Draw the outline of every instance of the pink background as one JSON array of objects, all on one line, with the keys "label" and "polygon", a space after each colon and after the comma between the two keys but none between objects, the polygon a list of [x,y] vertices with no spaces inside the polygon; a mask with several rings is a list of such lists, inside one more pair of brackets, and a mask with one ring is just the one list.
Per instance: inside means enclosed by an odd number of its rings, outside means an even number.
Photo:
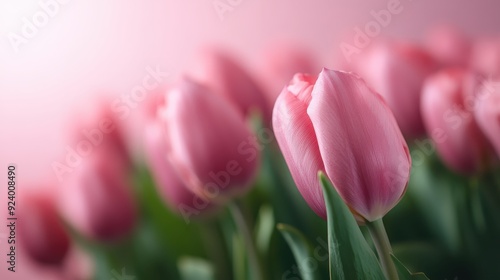
[{"label": "pink background", "polygon": [[[131,88],[141,83],[146,67],[159,65],[161,69],[171,73],[171,80],[186,67],[198,48],[206,43],[215,44],[220,43],[231,48],[254,69],[258,71],[260,52],[274,40],[288,40],[299,43],[312,49],[325,66],[332,66],[341,41],[357,26],[362,27],[373,18],[369,11],[385,9],[389,0],[366,1],[352,0],[243,0],[224,15],[224,20],[220,20],[211,0],[125,0],[69,0],[47,24],[16,53],[8,41],[9,32],[20,33],[23,17],[31,18],[40,8],[38,1],[0,0],[0,175],[9,163],[16,163],[19,171],[19,188],[25,188],[27,183],[54,179],[51,163],[62,156],[67,142],[67,127],[74,115],[85,111],[97,95],[104,93],[114,94],[129,93]],[[500,2],[493,0],[473,1],[431,0],[400,0],[404,11],[393,17],[389,25],[382,30],[382,34],[419,40],[434,23],[448,22],[456,25],[472,36],[498,33],[500,24]],[[4,260],[6,245],[0,236],[0,279],[32,279],[33,268],[21,259],[16,277],[6,273]],[[6,192],[0,188],[0,212],[4,209]],[[45,273],[37,275],[36,279],[44,279]],[[1,234],[5,227],[0,227]],[[220,0],[225,3],[232,1]]]}]

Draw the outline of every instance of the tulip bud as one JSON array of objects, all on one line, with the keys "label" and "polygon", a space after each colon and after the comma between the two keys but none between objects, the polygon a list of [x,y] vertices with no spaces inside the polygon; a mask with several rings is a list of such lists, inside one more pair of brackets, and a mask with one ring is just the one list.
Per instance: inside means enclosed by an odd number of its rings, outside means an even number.
[{"label": "tulip bud", "polygon": [[245,69],[234,59],[230,56],[226,54],[221,50],[211,49],[213,50],[205,50],[200,56],[195,67],[188,73],[193,79],[207,86],[213,92],[223,97],[235,105],[244,117],[250,116],[253,112],[257,112],[261,113],[264,120],[270,120],[271,113],[268,107],[264,92]]},{"label": "tulip bud", "polygon": [[274,107],[273,121],[276,137],[297,187],[308,204],[319,216],[326,217],[326,211],[322,193],[317,177],[318,171],[325,171],[340,195],[356,216],[368,221],[374,221],[382,217],[395,206],[405,192],[410,172],[411,160],[407,146],[392,113],[380,96],[369,88],[361,78],[349,73],[324,69],[316,81],[311,77],[297,74],[291,84],[282,91]]},{"label": "tulip bud", "polygon": [[259,72],[260,79],[266,91],[266,97],[271,111],[277,98],[282,88],[287,85],[296,73],[314,73],[316,68],[315,61],[311,53],[299,48],[295,47],[290,44],[281,44],[277,45],[273,45],[263,56],[263,64]]},{"label": "tulip bud", "polygon": [[41,193],[33,193],[26,191],[20,199],[21,203],[18,212],[19,218],[17,222],[17,228],[11,228],[10,230],[17,231],[19,238],[19,242],[26,250],[28,255],[37,262],[46,265],[61,265],[63,262],[70,248],[70,238],[58,216],[54,202],[49,196]]},{"label": "tulip bud", "polygon": [[500,76],[500,38],[492,38],[490,39],[485,39],[481,40],[474,44],[472,53],[471,64],[472,68],[485,76],[498,77]]},{"label": "tulip bud", "polygon": [[425,83],[423,90],[421,104],[423,118],[429,135],[435,143],[438,152],[443,160],[449,167],[457,172],[468,174],[473,174],[479,171],[483,165],[487,148],[487,142],[476,123],[473,116],[473,112],[476,98],[475,93],[478,83],[478,79],[471,73],[465,70],[456,68],[458,69],[446,69],[430,77]]},{"label": "tulip bud", "polygon": [[[167,158],[167,148],[165,131],[161,123],[156,117],[151,116],[147,121],[144,136],[145,136],[144,143],[147,160],[156,184],[158,190],[172,210],[181,214],[184,218],[188,218],[192,214],[204,213],[214,209],[214,205],[205,197],[199,197],[190,191]],[[153,111],[157,112],[157,108],[152,108]]]},{"label": "tulip bud", "polygon": [[425,131],[421,116],[419,104],[420,102],[421,90],[424,80],[437,69],[437,63],[425,51],[414,45],[404,43],[388,42],[379,41],[372,44],[372,46],[363,53],[355,58],[353,64],[353,71],[359,74],[374,90],[382,95],[393,113],[404,136],[408,139],[417,138],[424,135]]},{"label": "tulip bud", "polygon": [[453,26],[442,25],[434,28],[429,31],[425,39],[426,48],[432,55],[432,56],[444,66],[453,67],[462,66],[466,66],[468,65],[471,53],[471,43],[468,37]]},{"label": "tulip bud", "polygon": [[259,163],[259,155],[255,147],[251,143],[253,136],[250,130],[246,125],[243,117],[227,100],[211,92],[209,88],[184,77],[177,85],[167,92],[165,105],[161,110],[160,118],[166,132],[166,142],[168,158],[188,188],[201,197],[208,197],[218,200],[243,191],[252,181],[258,169]]},{"label": "tulip bud", "polygon": [[126,169],[130,167],[132,163],[128,150],[126,140],[123,135],[123,130],[122,123],[118,117],[111,109],[109,102],[102,101],[91,108],[85,111],[85,115],[79,115],[77,120],[71,123],[70,133],[72,145],[77,153],[84,159],[103,152],[109,153],[114,155],[114,164],[119,164]]},{"label": "tulip bud", "polygon": [[500,127],[499,123],[500,117],[500,82],[491,80],[484,82],[476,99],[476,105],[474,109],[475,118],[480,128],[489,141],[493,146],[498,156],[500,156]]},{"label": "tulip bud", "polygon": [[103,241],[108,241],[121,238],[130,232],[135,225],[136,217],[136,206],[132,197],[131,188],[127,182],[127,171],[114,164],[115,159],[113,154],[102,152],[93,157],[87,158],[74,172],[73,176],[65,185],[61,187],[60,204],[61,211],[65,219],[76,229],[88,237]]}]

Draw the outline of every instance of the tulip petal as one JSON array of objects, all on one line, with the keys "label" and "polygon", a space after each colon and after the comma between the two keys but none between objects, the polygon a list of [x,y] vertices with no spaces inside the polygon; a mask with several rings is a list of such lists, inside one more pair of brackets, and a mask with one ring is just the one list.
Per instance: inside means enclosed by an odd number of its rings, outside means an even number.
[{"label": "tulip petal", "polygon": [[306,113],[308,103],[304,98],[310,97],[310,92],[312,89],[312,85],[305,82],[300,83],[296,79],[304,79],[296,75],[295,82],[285,88],[279,96],[275,104],[273,115],[273,128],[279,145],[287,163],[293,178],[299,191],[312,209],[321,217],[326,218],[326,209],[322,192],[317,175],[319,171],[324,171],[324,167],[319,150],[317,141],[312,123]]},{"label": "tulip petal", "polygon": [[382,217],[398,202],[404,193],[408,181],[411,164],[408,148],[400,131],[393,115],[381,97],[368,88],[362,79],[349,73],[324,69],[320,75],[312,93],[312,100],[307,110],[313,124],[318,141],[320,152],[326,168],[326,172],[342,197],[350,207],[369,221],[373,221]]}]

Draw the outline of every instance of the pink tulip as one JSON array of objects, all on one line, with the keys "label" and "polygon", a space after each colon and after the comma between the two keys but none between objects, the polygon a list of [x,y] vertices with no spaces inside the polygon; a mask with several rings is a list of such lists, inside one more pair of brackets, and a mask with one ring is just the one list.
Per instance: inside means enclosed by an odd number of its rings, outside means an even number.
[{"label": "pink tulip", "polygon": [[372,86],[374,90],[382,95],[391,109],[404,136],[408,139],[417,138],[425,134],[425,130],[421,116],[419,105],[422,85],[425,79],[436,70],[437,64],[428,53],[414,45],[396,42],[387,42],[380,41],[372,43],[370,48],[358,56],[353,60],[352,70],[364,78],[368,85]]},{"label": "pink tulip", "polygon": [[30,190],[23,193],[20,206],[18,212],[19,218],[17,222],[17,231],[19,238],[19,242],[26,250],[28,255],[37,262],[46,265],[62,265],[70,248],[71,244],[69,236],[63,224],[59,219],[54,202],[48,194],[34,193]]},{"label": "pink tulip", "polygon": [[[144,136],[144,145],[148,163],[159,191],[172,210],[181,214],[184,218],[188,218],[192,214],[206,213],[214,209],[214,205],[205,197],[199,197],[189,190],[180,177],[173,166],[167,158],[167,140],[164,129],[161,122],[157,118],[155,114],[151,114],[147,121]],[[158,102],[155,107],[151,108],[152,112],[157,112]]]},{"label": "pink tulip", "polygon": [[444,66],[450,67],[463,66],[467,66],[469,62],[471,53],[471,42],[469,38],[455,27],[446,25],[441,25],[435,27],[428,32],[425,41],[426,48],[434,57],[438,61]]},{"label": "pink tulip", "polygon": [[71,145],[82,158],[92,157],[103,151],[115,155],[114,164],[120,164],[126,169],[130,167],[132,162],[128,149],[126,139],[123,130],[123,123],[115,112],[112,111],[112,103],[102,99],[99,103],[93,104],[93,107],[85,111],[85,116],[78,115],[76,120],[71,123],[70,133],[72,145]]},{"label": "pink tulip", "polygon": [[213,93],[210,89],[187,78],[183,78],[177,85],[167,92],[165,105],[161,110],[160,119],[163,123],[166,135],[167,156],[182,180],[190,190],[202,197],[207,196],[216,200],[223,199],[234,194],[243,192],[252,181],[258,169],[259,163],[259,155],[254,146],[249,144],[252,134],[243,117],[227,100]]},{"label": "pink tulip", "polygon": [[270,120],[271,114],[270,110],[267,105],[266,97],[263,91],[250,75],[236,60],[226,53],[221,50],[213,49],[205,49],[200,55],[195,66],[191,70],[189,74],[193,79],[209,87],[211,91],[223,97],[235,105],[244,116],[247,117],[256,112],[260,113],[264,120]]},{"label": "pink tulip", "polygon": [[284,44],[283,43],[274,45],[265,52],[263,56],[263,62],[258,73],[263,86],[266,90],[266,95],[270,110],[271,111],[278,96],[282,88],[287,85],[296,73],[314,73],[318,70],[316,66],[316,62],[313,57],[312,54],[303,49],[296,47],[291,44]]},{"label": "pink tulip", "polygon": [[291,84],[282,91],[274,107],[273,123],[277,139],[299,191],[314,211],[321,217],[326,217],[326,209],[317,176],[318,171],[324,170],[341,196],[356,216],[369,221],[375,221],[383,216],[398,203],[405,191],[410,172],[411,160],[407,146],[392,113],[381,97],[370,89],[361,78],[349,73],[324,69],[315,82],[313,77],[297,74]]},{"label": "pink tulip", "polygon": [[471,61],[471,67],[482,74],[486,76],[496,77],[500,77],[500,38],[492,38],[490,39],[486,39],[480,40],[474,44]]},{"label": "pink tulip", "polygon": [[487,142],[476,123],[473,117],[473,109],[475,105],[475,92],[478,81],[476,77],[471,73],[465,70],[456,68],[458,69],[446,69],[430,77],[425,83],[421,102],[422,113],[428,133],[434,141],[438,152],[445,163],[452,169],[460,173],[471,174],[478,172],[481,168],[485,159],[486,144]]},{"label": "pink tulip", "polygon": [[134,226],[137,218],[136,210],[136,206],[132,196],[132,190],[127,181],[128,172],[119,165],[115,164],[116,158],[112,153],[100,152],[94,156],[86,159],[74,172],[68,182],[61,186],[60,193],[60,209],[64,217],[72,226],[85,235],[91,238],[103,241],[108,241],[118,239],[130,233]]},{"label": "pink tulip", "polygon": [[482,87],[480,92],[478,95],[476,105],[474,108],[475,118],[482,131],[496,150],[497,156],[500,156],[500,84],[498,81],[490,80]]}]

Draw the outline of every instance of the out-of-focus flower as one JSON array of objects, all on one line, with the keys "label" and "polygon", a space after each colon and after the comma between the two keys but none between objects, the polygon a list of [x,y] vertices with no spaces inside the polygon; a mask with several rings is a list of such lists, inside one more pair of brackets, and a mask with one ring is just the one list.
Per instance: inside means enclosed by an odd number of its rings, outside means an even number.
[{"label": "out-of-focus flower", "polygon": [[157,117],[158,107],[162,102],[158,98],[150,109],[149,116],[146,120],[144,136],[144,146],[149,168],[150,168],[157,186],[158,190],[172,210],[183,215],[190,214],[194,211],[194,214],[207,212],[214,209],[214,205],[205,197],[200,197],[189,190],[170,162],[167,157],[167,140],[164,127]]},{"label": "out-of-focus flower", "polygon": [[471,67],[475,70],[484,75],[490,77],[500,77],[500,38],[491,38],[489,39],[483,39],[476,42],[473,47],[471,62]]},{"label": "out-of-focus flower", "polygon": [[132,189],[128,181],[132,166],[132,160],[126,146],[126,142],[122,130],[122,124],[117,116],[105,102],[96,107],[96,111],[80,118],[74,122],[73,137],[77,151],[82,151],[81,147],[87,146],[86,152],[70,173],[70,177],[60,186],[59,206],[64,219],[72,226],[86,236],[97,240],[108,241],[118,239],[130,233],[136,222],[136,206],[132,196]]},{"label": "out-of-focus flower", "polygon": [[85,235],[91,238],[103,241],[109,241],[118,239],[128,234],[134,227],[136,220],[136,206],[132,196],[132,189],[127,180],[128,172],[114,163],[118,158],[112,153],[101,152],[91,157],[87,158],[74,172],[68,182],[61,186],[60,191],[60,207],[62,215],[69,224]]},{"label": "out-of-focus flower", "polygon": [[[55,203],[49,195],[41,192],[30,192],[26,191],[22,193],[22,203],[18,210],[19,220],[17,229],[13,228],[10,230],[17,230],[19,241],[26,250],[28,255],[37,262],[46,265],[56,265],[58,266],[62,264],[71,246],[70,238],[64,227],[57,213]],[[46,191],[51,189],[45,188]]]},{"label": "out-of-focus flower", "polygon": [[312,209],[321,217],[326,217],[326,211],[322,193],[317,176],[317,171],[324,170],[341,196],[359,220],[373,221],[382,217],[398,203],[405,191],[410,174],[411,160],[406,143],[392,113],[380,96],[369,88],[361,78],[349,73],[324,69],[317,79],[300,74],[296,75],[290,85],[283,90],[276,103],[273,115],[273,124],[278,142],[299,190]]},{"label": "out-of-focus flower", "polygon": [[271,111],[278,96],[281,91],[293,77],[297,73],[317,73],[318,69],[317,70],[316,62],[312,54],[305,50],[290,44],[279,43],[281,44],[272,45],[272,48],[267,49],[262,58],[262,64],[259,69],[258,74],[265,90],[270,110]]},{"label": "out-of-focus flower", "polygon": [[370,48],[355,58],[353,62],[352,70],[360,75],[374,90],[382,95],[391,109],[404,136],[408,139],[416,138],[425,135],[425,130],[422,120],[419,106],[422,86],[425,79],[437,69],[437,64],[433,58],[426,52],[418,46],[406,43],[383,41],[373,42]]},{"label": "out-of-focus flower", "polygon": [[427,49],[434,57],[438,61],[445,67],[462,66],[467,66],[469,62],[472,48],[470,39],[458,29],[452,26],[446,25],[438,25],[429,31],[425,39],[425,45]]},{"label": "out-of-focus flower", "polygon": [[468,174],[472,174],[478,172],[484,165],[488,152],[488,145],[473,116],[473,112],[477,98],[475,92],[477,88],[479,81],[475,75],[466,70],[458,68],[452,68],[443,70],[432,76],[425,82],[421,104],[423,118],[428,134],[434,140],[438,152],[443,160],[449,167],[457,172]]},{"label": "out-of-focus flower", "polygon": [[478,124],[482,131],[486,136],[496,151],[498,156],[500,156],[500,83],[493,80],[491,80],[484,84],[481,88],[476,99],[476,105],[474,108],[475,117]]},{"label": "out-of-focus flower", "polygon": [[182,180],[192,191],[202,197],[208,197],[218,201],[234,194],[243,192],[254,178],[259,166],[259,155],[247,141],[252,138],[252,134],[243,117],[229,102],[217,94],[213,94],[210,88],[184,77],[166,93],[165,106],[160,109],[160,118],[166,133],[167,156]]},{"label": "out-of-focus flower", "polygon": [[267,101],[264,92],[257,83],[243,67],[232,57],[222,50],[216,49],[205,49],[200,54],[193,68],[190,69],[189,76],[195,80],[209,87],[211,91],[225,98],[235,105],[245,117],[251,116],[252,113],[259,112],[265,121],[269,121],[271,117],[271,112],[267,105]]}]

